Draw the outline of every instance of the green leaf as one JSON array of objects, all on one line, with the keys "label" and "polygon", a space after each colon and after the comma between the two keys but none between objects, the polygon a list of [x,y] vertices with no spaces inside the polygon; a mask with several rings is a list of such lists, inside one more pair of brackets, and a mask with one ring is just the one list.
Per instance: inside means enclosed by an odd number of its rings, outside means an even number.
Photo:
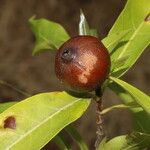
[{"label": "green leaf", "polygon": [[150,133],[150,127],[149,129],[150,125],[150,116],[144,111],[142,110],[140,111],[140,110],[133,113],[133,127],[135,131],[141,132]]},{"label": "green leaf", "polygon": [[65,30],[60,24],[44,19],[34,19],[34,17],[32,17],[29,21],[31,28],[31,29],[35,36],[36,40],[34,50],[33,48],[33,53],[34,55],[38,53],[42,52],[46,50],[51,50],[58,49],[63,43],[69,39],[69,35],[68,34]]},{"label": "green leaf", "polygon": [[[63,136],[59,134],[60,135],[57,135],[52,139],[56,144],[59,148],[59,149],[66,150],[70,150],[69,145],[68,147],[68,143],[66,143],[64,137]],[[18,102],[8,102],[6,103],[0,103],[0,113],[1,113],[10,107],[17,103]]]},{"label": "green leaf", "polygon": [[100,144],[99,144],[97,149],[95,150],[99,150],[103,149],[104,150],[107,140],[107,137],[105,137],[101,140]]},{"label": "green leaf", "polygon": [[[17,150],[19,149],[24,150],[28,149],[32,150],[36,150],[41,148],[45,145],[66,126],[77,119],[82,115],[89,105],[90,103],[90,99],[87,99],[77,98],[70,95],[65,92],[53,92],[49,93],[45,93],[36,95],[29,98],[14,105],[6,110],[2,113],[0,115],[0,149],[10,149]],[[4,128],[4,123],[5,119],[10,116],[14,116],[16,120],[16,129]]]},{"label": "green leaf", "polygon": [[[71,147],[67,141],[66,143],[66,141],[61,133],[57,135],[51,140],[54,141],[59,148],[59,149],[64,150],[71,150]],[[10,107],[17,103],[18,102],[7,102],[5,103],[0,103],[0,113],[1,113]]]},{"label": "green leaf", "polygon": [[117,66],[113,72],[115,72],[115,74],[112,73],[112,76],[119,77],[125,73],[136,61],[142,53],[145,48],[150,44],[150,22],[148,19],[147,21],[145,20],[146,16],[150,13],[150,1],[148,0],[128,0],[126,5],[119,17],[110,31],[108,35],[109,36],[110,36],[116,33],[121,32],[128,30],[130,30],[132,31],[120,41],[120,43],[124,42],[125,44],[117,49],[113,53],[111,56],[112,61],[116,61],[121,58],[125,56],[125,55],[129,55],[130,56],[126,61],[122,67],[123,68],[117,68]]},{"label": "green leaf", "polygon": [[6,103],[0,103],[0,113],[1,113],[13,105],[17,103],[18,102],[8,102]]},{"label": "green leaf", "polygon": [[77,130],[70,125],[65,128],[65,129],[73,138],[77,143],[80,149],[81,150],[88,150],[88,148],[86,144],[80,135]]},{"label": "green leaf", "polygon": [[124,30],[126,31],[119,32],[109,35],[102,40],[102,42],[108,50],[111,55],[112,55],[112,54],[117,48],[122,46],[119,42],[131,31],[129,30]]},{"label": "green leaf", "polygon": [[128,135],[124,135],[116,137],[107,142],[106,142],[105,138],[100,144],[98,150],[107,150],[111,148],[111,150],[141,150],[149,147],[150,145],[150,135],[148,134],[143,133],[139,132],[133,132],[132,134]]},{"label": "green leaf", "polygon": [[150,118],[149,114],[146,113],[142,108],[143,107],[138,107],[136,106],[138,103],[136,101],[135,97],[134,97],[124,88],[117,83],[115,82],[113,82],[111,83],[107,86],[119,96],[126,106],[135,106],[137,107],[130,107],[128,108],[132,111],[133,125],[135,131],[142,132],[150,133]]},{"label": "green leaf", "polygon": [[96,37],[98,37],[98,34],[96,29],[90,29],[90,31],[89,35]]},{"label": "green leaf", "polygon": [[129,56],[130,55],[127,55],[121,58],[111,62],[111,75],[113,71],[113,75],[115,75],[119,73],[115,71],[115,69],[116,67],[119,71],[120,68],[124,68],[122,66],[124,65]]},{"label": "green leaf", "polygon": [[150,116],[150,97],[138,89],[123,81],[119,79],[112,77],[109,78],[116,83],[129,93],[135,100],[138,105],[139,103],[139,107],[140,105]]},{"label": "green leaf", "polygon": [[66,140],[62,134],[59,134],[53,138],[53,140],[56,144],[59,149],[62,150],[71,150],[71,147],[67,141],[66,143]]},{"label": "green leaf", "polygon": [[126,138],[126,136],[124,135],[120,136],[114,138],[107,142],[106,143],[106,138],[104,141],[103,139],[99,146],[97,150],[107,150],[111,148],[111,150],[123,150],[123,148],[128,147],[127,141]]},{"label": "green leaf", "polygon": [[97,30],[95,29],[90,29],[90,28],[84,14],[82,10],[80,10],[80,16],[79,29],[79,35],[89,35],[93,36],[98,37]]},{"label": "green leaf", "polygon": [[115,82],[110,82],[108,85],[109,88],[115,93],[119,96],[125,105],[126,106],[128,107],[129,106],[136,106],[134,107],[129,107],[130,110],[131,110],[136,113],[137,112],[144,110],[142,108],[138,108],[140,107],[138,103],[137,103],[135,99],[124,87],[120,86],[121,85]]}]

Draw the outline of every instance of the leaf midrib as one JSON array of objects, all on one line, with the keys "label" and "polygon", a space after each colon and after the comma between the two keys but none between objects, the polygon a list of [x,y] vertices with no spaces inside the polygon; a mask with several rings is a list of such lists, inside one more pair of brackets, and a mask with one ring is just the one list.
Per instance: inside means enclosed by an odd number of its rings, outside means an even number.
[{"label": "leaf midrib", "polygon": [[129,41],[123,49],[121,53],[120,54],[117,59],[120,59],[125,52],[126,50],[127,49],[134,38],[138,33],[138,32],[142,27],[144,23],[145,22],[141,22],[138,27],[133,33],[129,40]]},{"label": "leaf midrib", "polygon": [[45,119],[40,123],[36,126],[32,128],[32,129],[27,132],[12,144],[6,149],[9,150],[11,148],[25,137],[31,133],[39,127],[43,125],[41,124],[43,124],[48,121],[48,120],[52,118],[56,115],[63,110],[64,110],[69,107],[73,105],[75,103],[79,101],[81,99],[78,99],[76,100],[71,103],[67,105],[66,105],[53,114],[49,117]]}]

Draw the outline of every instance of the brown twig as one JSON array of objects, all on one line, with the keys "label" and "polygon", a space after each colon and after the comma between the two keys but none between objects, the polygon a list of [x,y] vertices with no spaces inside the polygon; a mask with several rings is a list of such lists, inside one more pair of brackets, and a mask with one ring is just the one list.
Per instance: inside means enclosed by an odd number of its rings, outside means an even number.
[{"label": "brown twig", "polygon": [[97,104],[96,114],[97,116],[96,115],[97,119],[96,122],[97,126],[97,130],[96,133],[97,137],[95,143],[95,148],[97,149],[99,145],[105,134],[104,135],[103,124],[103,120],[101,112],[102,110],[102,94],[100,88],[99,91],[96,91],[96,95],[97,95],[95,99],[95,100]]},{"label": "brown twig", "polygon": [[31,95],[21,90],[6,82],[7,81],[0,80],[0,84],[8,87],[21,94],[27,97],[31,96]]}]

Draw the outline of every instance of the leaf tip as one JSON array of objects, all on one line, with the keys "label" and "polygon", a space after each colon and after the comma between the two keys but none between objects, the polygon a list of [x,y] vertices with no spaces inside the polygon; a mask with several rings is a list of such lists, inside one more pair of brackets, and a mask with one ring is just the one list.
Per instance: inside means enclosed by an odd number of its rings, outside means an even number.
[{"label": "leaf tip", "polygon": [[81,23],[84,19],[85,21],[85,16],[83,11],[80,7],[80,21]]},{"label": "leaf tip", "polygon": [[32,51],[32,56],[35,56],[40,53],[35,49]]},{"label": "leaf tip", "polygon": [[36,15],[33,15],[33,16],[29,18],[29,23],[33,23],[32,22],[36,17]]},{"label": "leaf tip", "polygon": [[84,15],[82,14],[84,14],[82,8],[80,8],[80,14]]}]

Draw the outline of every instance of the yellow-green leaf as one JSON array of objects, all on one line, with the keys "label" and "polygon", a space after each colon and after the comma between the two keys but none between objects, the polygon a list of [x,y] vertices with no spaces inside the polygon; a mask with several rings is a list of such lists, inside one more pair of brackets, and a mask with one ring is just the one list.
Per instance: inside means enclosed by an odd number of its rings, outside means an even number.
[{"label": "yellow-green leaf", "polygon": [[44,19],[34,19],[34,17],[32,17],[29,21],[31,29],[34,34],[36,39],[35,44],[35,46],[33,50],[33,54],[36,54],[42,52],[46,50],[54,50],[59,48],[63,43],[69,39],[69,35],[68,34],[65,30],[60,24]]},{"label": "yellow-green leaf", "polygon": [[109,36],[110,36],[118,32],[122,32],[128,30],[130,30],[129,34],[120,40],[118,44],[124,43],[123,46],[119,47],[115,50],[111,56],[112,62],[114,62],[123,57],[127,55],[130,56],[120,68],[117,67],[113,70],[112,75],[112,76],[119,77],[125,73],[136,61],[142,53],[146,47],[150,44],[150,21],[145,19],[150,12],[150,0],[128,0],[126,5],[122,12],[113,26],[108,35]]},{"label": "yellow-green leaf", "polygon": [[[2,113],[0,115],[0,148],[1,150],[6,149],[19,150],[17,149],[24,150],[36,150],[41,148],[53,138],[60,131],[66,126],[77,119],[82,115],[89,105],[90,103],[90,99],[87,99],[77,98],[70,95],[65,92],[53,92],[49,93],[45,93],[36,95],[26,99],[14,105],[6,110]],[[5,126],[5,125],[5,120],[12,115],[15,119],[16,127],[15,129],[7,128],[3,127],[9,127],[8,123],[7,126]]]},{"label": "yellow-green leaf", "polygon": [[139,104],[140,108],[141,106],[150,116],[150,97],[138,89],[127,83],[126,82],[116,78],[112,77],[109,78],[120,86],[132,96],[137,104]]}]

